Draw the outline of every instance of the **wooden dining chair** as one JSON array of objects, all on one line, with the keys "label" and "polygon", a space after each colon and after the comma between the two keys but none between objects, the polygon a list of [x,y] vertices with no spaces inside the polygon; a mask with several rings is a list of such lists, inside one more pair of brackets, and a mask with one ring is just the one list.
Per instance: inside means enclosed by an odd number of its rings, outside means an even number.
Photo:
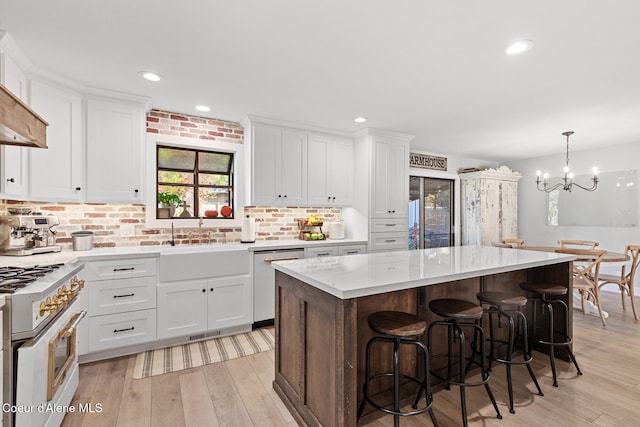
[{"label": "wooden dining chair", "polygon": [[513,248],[513,245],[507,243],[497,242],[492,242],[491,245],[495,247],[506,248]]},{"label": "wooden dining chair", "polygon": [[622,304],[623,310],[626,310],[625,297],[625,293],[630,297],[632,309],[635,320],[639,320],[635,302],[634,289],[634,278],[640,262],[640,245],[626,245],[625,254],[630,257],[631,261],[630,267],[627,271],[627,264],[622,265],[620,275],[615,275],[603,274],[599,276],[599,288],[607,284],[613,284],[618,285],[621,293]]},{"label": "wooden dining chair", "polygon": [[563,249],[558,249],[554,252],[577,255],[578,260],[573,265],[573,289],[579,291],[581,299],[581,306],[583,314],[586,314],[585,305],[585,300],[591,300],[597,308],[603,326],[607,326],[601,305],[598,282],[599,282],[599,271],[601,262],[607,253],[607,250],[593,250],[585,249],[565,248]]},{"label": "wooden dining chair", "polygon": [[595,241],[581,240],[558,240],[558,244],[560,245],[560,249],[563,249],[567,247],[576,247],[579,249],[584,249],[584,247],[589,247],[589,250],[594,250],[600,243]]},{"label": "wooden dining chair", "polygon": [[506,238],[502,240],[503,245],[504,244],[509,244],[513,246],[513,247],[517,247],[524,246],[524,240],[519,238]]}]

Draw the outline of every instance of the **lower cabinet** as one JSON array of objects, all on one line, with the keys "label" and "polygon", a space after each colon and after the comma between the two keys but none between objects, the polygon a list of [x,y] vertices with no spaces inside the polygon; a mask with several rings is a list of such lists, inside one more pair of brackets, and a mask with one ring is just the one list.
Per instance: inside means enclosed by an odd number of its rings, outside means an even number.
[{"label": "lower cabinet", "polygon": [[143,310],[91,317],[89,319],[89,348],[91,352],[104,350],[151,341],[156,339],[156,309]]},{"label": "lower cabinet", "polygon": [[249,274],[239,276],[202,279],[160,283],[157,289],[157,307],[158,313],[157,338],[161,339],[201,333],[210,330],[215,330],[252,323],[253,315],[252,280]]},{"label": "lower cabinet", "polygon": [[158,258],[131,258],[114,260],[86,261],[83,272],[86,277],[85,289],[80,294],[81,304],[88,309],[88,322],[81,322],[88,324],[87,331],[79,329],[78,355],[83,355],[95,352],[152,341],[156,339],[156,298]]}]

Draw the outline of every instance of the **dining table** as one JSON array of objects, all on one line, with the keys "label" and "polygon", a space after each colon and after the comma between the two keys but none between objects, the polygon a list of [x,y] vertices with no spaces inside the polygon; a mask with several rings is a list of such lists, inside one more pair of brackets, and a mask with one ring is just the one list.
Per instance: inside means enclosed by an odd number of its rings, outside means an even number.
[{"label": "dining table", "polygon": [[[625,262],[630,260],[630,257],[626,253],[611,252],[607,251],[607,253],[602,260],[602,262]],[[561,248],[558,246],[519,246],[514,248],[523,250],[527,250],[543,252],[557,252],[555,251]],[[588,261],[594,259],[593,257],[588,257],[582,254],[577,254],[578,261]],[[597,247],[595,250],[599,250]]]}]

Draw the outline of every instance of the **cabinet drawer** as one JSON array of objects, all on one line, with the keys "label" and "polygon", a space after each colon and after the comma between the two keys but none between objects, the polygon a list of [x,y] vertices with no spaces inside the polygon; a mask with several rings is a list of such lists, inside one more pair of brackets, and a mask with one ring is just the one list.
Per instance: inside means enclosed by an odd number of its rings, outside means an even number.
[{"label": "cabinet drawer", "polygon": [[309,258],[325,256],[338,256],[338,247],[315,247],[313,248],[305,248],[305,258]]},{"label": "cabinet drawer", "polygon": [[407,220],[405,219],[397,220],[399,219],[371,219],[371,233],[386,232],[404,232],[408,229],[407,224]]},{"label": "cabinet drawer", "polygon": [[89,312],[92,316],[138,310],[148,309],[156,307],[156,292],[157,280],[155,276],[130,279],[103,280],[101,281],[89,282]]},{"label": "cabinet drawer", "polygon": [[374,233],[370,234],[369,247],[370,252],[388,251],[397,250],[408,250],[408,234],[406,233]]},{"label": "cabinet drawer", "polygon": [[366,245],[350,245],[346,246],[339,246],[338,249],[338,255],[348,255],[361,254],[366,253]]},{"label": "cabinet drawer", "polygon": [[98,351],[155,340],[156,338],[156,309],[149,309],[132,312],[89,317],[89,348],[90,352]]},{"label": "cabinet drawer", "polygon": [[86,262],[85,267],[87,271],[89,281],[129,278],[152,276],[157,276],[157,258],[140,258],[133,259],[106,261],[94,261]]}]

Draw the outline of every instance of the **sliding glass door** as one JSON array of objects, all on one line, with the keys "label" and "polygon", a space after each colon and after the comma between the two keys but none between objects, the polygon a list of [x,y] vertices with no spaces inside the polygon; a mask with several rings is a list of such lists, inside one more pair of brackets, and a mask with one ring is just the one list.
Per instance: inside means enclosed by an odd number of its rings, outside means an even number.
[{"label": "sliding glass door", "polygon": [[454,242],[453,230],[454,196],[454,180],[411,176],[410,181],[409,222],[409,249],[419,249],[452,246]]}]

